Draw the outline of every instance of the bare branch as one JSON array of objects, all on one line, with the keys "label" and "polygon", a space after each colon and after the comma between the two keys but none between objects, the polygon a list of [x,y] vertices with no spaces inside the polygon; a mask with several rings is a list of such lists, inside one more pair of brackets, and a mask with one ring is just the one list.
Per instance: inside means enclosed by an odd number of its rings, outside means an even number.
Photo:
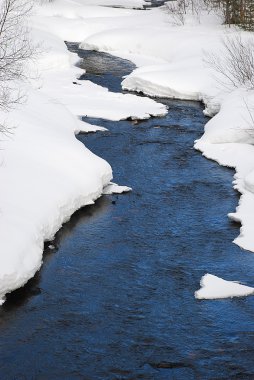
[{"label": "bare branch", "polygon": [[214,53],[205,53],[205,57],[204,59],[205,63],[217,73],[216,80],[225,87],[232,88],[244,87],[248,89],[254,89],[254,41],[253,36],[245,40],[242,40],[241,33],[233,37],[227,37],[222,42],[222,50],[216,54]]},{"label": "bare branch", "polygon": [[[25,71],[25,63],[34,55],[34,49],[30,40],[28,30],[26,24],[26,20],[32,8],[33,4],[31,0],[0,0],[0,110],[8,111],[14,106],[25,98],[16,87],[14,83],[26,78]],[[0,132],[5,133],[6,131],[6,126],[0,126]]]}]

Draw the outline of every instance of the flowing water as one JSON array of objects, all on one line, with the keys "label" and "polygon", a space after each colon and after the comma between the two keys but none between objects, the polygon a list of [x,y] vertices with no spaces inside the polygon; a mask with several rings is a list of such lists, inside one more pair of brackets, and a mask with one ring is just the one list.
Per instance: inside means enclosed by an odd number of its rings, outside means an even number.
[{"label": "flowing water", "polygon": [[[133,191],[125,195],[102,196],[95,204],[76,212],[68,223],[59,231],[54,242],[55,250],[45,246],[44,264],[40,272],[22,289],[11,294],[0,311],[0,338],[1,360],[0,379],[93,380],[184,379],[254,379],[254,332],[253,317],[254,297],[209,301],[195,301],[194,291],[198,289],[201,276],[208,272],[229,279],[238,279],[253,285],[254,254],[242,250],[231,242],[239,232],[239,226],[228,220],[227,213],[234,211],[238,201],[238,195],[232,188],[232,171],[203,158],[193,147],[193,141],[201,136],[206,121],[199,103],[163,99],[169,110],[166,116],[136,123],[129,121],[113,122],[99,119],[85,118],[88,122],[108,127],[108,131],[77,137],[89,148],[112,164],[115,182],[133,187]],[[134,68],[131,63],[102,53],[79,51],[75,44],[69,44],[70,49],[79,53],[84,60],[79,64],[89,72],[83,78],[108,87],[112,91],[120,91],[120,79]]]}]

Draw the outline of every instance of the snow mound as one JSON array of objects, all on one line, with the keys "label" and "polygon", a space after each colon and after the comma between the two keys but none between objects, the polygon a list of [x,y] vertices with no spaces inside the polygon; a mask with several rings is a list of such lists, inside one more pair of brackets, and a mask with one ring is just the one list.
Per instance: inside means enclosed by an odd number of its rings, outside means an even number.
[{"label": "snow mound", "polygon": [[[186,100],[193,100],[197,101],[201,99],[205,88],[211,85],[210,83],[210,79],[206,72],[199,63],[200,62],[189,62],[189,67],[183,67],[182,63],[157,65],[158,66],[148,66],[141,68],[135,70],[123,80],[122,85],[123,89],[131,91],[141,92],[150,96],[154,96],[174,98]],[[192,75],[189,74],[191,70]]]},{"label": "snow mound", "polygon": [[243,285],[237,282],[224,280],[216,276],[209,274],[205,274],[201,279],[200,283],[201,289],[195,292],[195,299],[219,299],[237,297],[247,296],[253,294],[254,294],[254,288]]},{"label": "snow mound", "polygon": [[[92,204],[102,195],[103,190],[112,178],[112,171],[109,164],[89,151],[74,135],[80,132],[92,132],[106,129],[80,121],[83,115],[111,120],[134,119],[146,119],[152,116],[167,114],[167,108],[151,99],[129,94],[114,93],[87,80],[77,80],[85,72],[76,67],[78,57],[67,50],[64,40],[80,41],[90,34],[111,27],[114,17],[119,25],[126,16],[130,20],[139,11],[103,7],[94,5],[102,2],[120,4],[143,4],[143,0],[57,0],[46,4],[36,5],[29,21],[31,42],[35,46],[40,46],[42,51],[27,65],[26,70],[30,79],[20,85],[21,94],[26,94],[27,101],[7,113],[0,111],[0,122],[16,129],[13,136],[1,140],[0,159],[0,289],[0,305],[4,302],[6,294],[26,284],[41,267],[43,260],[44,241],[52,241],[55,234],[77,209]],[[128,190],[125,186],[110,191],[120,193]]]},{"label": "snow mound", "polygon": [[125,186],[119,186],[118,184],[111,182],[105,187],[104,187],[103,191],[103,195],[118,194],[124,193],[132,191],[132,188]]},{"label": "snow mound", "polygon": [[[112,180],[112,171],[110,166],[107,162],[91,153],[84,145],[75,138],[74,133],[79,127],[78,119],[68,111],[67,107],[54,102],[37,90],[27,89],[28,98],[26,103],[9,113],[9,125],[15,125],[15,120],[19,121],[14,137],[2,142],[2,161],[0,173],[0,209],[1,213],[0,224],[0,299],[2,304],[5,299],[5,294],[24,285],[39,269],[42,264],[44,241],[51,241],[55,234],[78,208],[93,203],[102,193],[103,188]],[[4,115],[0,114],[0,120],[3,120]]]}]

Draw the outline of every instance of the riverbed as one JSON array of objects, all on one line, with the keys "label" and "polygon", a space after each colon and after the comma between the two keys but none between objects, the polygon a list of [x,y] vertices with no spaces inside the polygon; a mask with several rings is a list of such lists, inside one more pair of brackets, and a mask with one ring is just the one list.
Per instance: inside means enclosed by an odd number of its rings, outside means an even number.
[{"label": "riverbed", "polygon": [[[85,121],[106,127],[109,131],[79,135],[78,139],[96,154],[106,159],[113,167],[114,179],[117,183],[133,187],[133,191],[124,195],[103,196],[96,203],[77,212],[59,232],[54,241],[46,244],[44,263],[40,272],[23,288],[11,294],[0,311],[1,379],[83,379],[87,380],[188,379],[253,379],[254,368],[253,359],[253,311],[254,297],[211,301],[196,301],[193,292],[198,289],[200,279],[206,272],[228,279],[238,279],[251,285],[254,255],[239,248],[231,242],[239,234],[239,225],[228,220],[227,214],[234,211],[240,197],[232,188],[233,171],[206,159],[193,149],[193,142],[202,135],[206,120],[201,103],[160,99],[168,108],[167,116],[143,121],[125,121],[115,122],[84,117]],[[120,80],[135,68],[130,62],[102,53],[78,50],[77,44],[69,44],[70,49],[78,53],[83,60],[79,65],[88,71],[81,79],[87,79],[117,92],[121,91]]]}]

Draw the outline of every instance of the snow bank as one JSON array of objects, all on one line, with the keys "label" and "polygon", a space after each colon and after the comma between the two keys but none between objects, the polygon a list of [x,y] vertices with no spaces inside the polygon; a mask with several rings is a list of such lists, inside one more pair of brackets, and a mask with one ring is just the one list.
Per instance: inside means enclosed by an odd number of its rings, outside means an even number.
[{"label": "snow bank", "polygon": [[128,8],[132,9],[133,8],[142,8],[146,5],[150,5],[152,3],[148,0],[75,0],[75,6],[76,4],[87,5],[98,5],[105,6],[109,7],[109,6],[113,7]]},{"label": "snow bank", "polygon": [[208,158],[216,160],[219,164],[232,167],[236,169],[235,178],[233,184],[235,189],[239,191],[242,195],[239,204],[235,213],[230,213],[229,217],[233,220],[240,222],[241,226],[240,234],[234,241],[239,246],[250,251],[254,251],[253,227],[254,203],[254,148],[253,144],[254,140],[254,131],[252,125],[252,117],[249,112],[249,110],[254,101],[254,95],[253,91],[248,91],[239,89],[227,94],[220,107],[220,112],[207,123],[203,137],[195,143],[195,148],[200,150]]},{"label": "snow bank", "polygon": [[[222,39],[226,37],[232,37],[240,33],[237,29],[224,27],[215,15],[202,13],[199,22],[192,17],[187,17],[185,26],[177,26],[175,22],[163,7],[145,13],[133,14],[132,21],[127,17],[121,17],[121,26],[118,19],[115,23],[111,18],[112,25],[109,29],[105,19],[95,31],[89,30],[80,47],[86,49],[91,49],[109,52],[124,58],[129,58],[137,64],[138,68],[125,78],[121,84],[124,89],[140,92],[153,96],[167,97],[190,100],[199,100],[204,102],[206,108],[204,112],[209,116],[215,116],[206,126],[204,136],[195,143],[195,148],[199,150],[208,158],[215,160],[222,165],[235,168],[236,172],[233,185],[241,194],[239,205],[234,213],[228,214],[231,219],[241,222],[240,235],[233,241],[244,249],[254,251],[254,240],[253,236],[254,220],[254,135],[253,131],[254,107],[254,92],[243,89],[234,90],[223,87],[216,78],[216,73],[204,63],[207,53],[220,52],[222,47]],[[242,32],[243,39],[250,35],[246,32]]]},{"label": "snow bank", "polygon": [[[252,119],[246,109],[246,102],[251,105],[254,101],[253,92],[244,90],[228,91],[218,85],[203,61],[205,50],[219,51],[222,36],[237,33],[234,28],[227,29],[219,24],[215,15],[202,15],[200,24],[189,17],[185,26],[177,26],[163,8],[146,11],[103,7],[99,4],[130,8],[144,6],[144,0],[57,0],[42,6],[37,6],[31,21],[34,42],[40,42],[44,51],[28,69],[37,78],[26,85],[28,103],[9,114],[8,123],[17,126],[14,137],[2,143],[0,177],[2,185],[0,191],[1,230],[0,237],[0,296],[24,284],[38,270],[42,261],[43,241],[52,238],[61,225],[77,208],[93,202],[102,192],[111,179],[112,174],[109,165],[84,148],[82,144],[75,140],[74,133],[95,129],[81,123],[80,117],[85,115],[116,120],[127,118],[147,118],[151,115],[163,115],[166,111],[165,107],[149,99],[137,97],[133,95],[113,94],[107,90],[88,81],[77,81],[81,71],[73,65],[78,58],[67,52],[64,40],[82,42],[82,48],[107,51],[124,58],[130,58],[139,67],[123,81],[123,88],[148,94],[186,99],[202,100],[206,106],[206,113],[212,116],[218,113],[207,125],[204,136],[194,145],[208,157],[217,160],[220,164],[237,168],[234,185],[242,194],[239,206],[229,217],[242,223],[241,233],[235,242],[244,248],[254,251],[253,226],[254,198],[254,151],[252,130],[249,125]],[[1,121],[5,120],[6,115],[0,114]]]},{"label": "snow bank", "polygon": [[[35,44],[40,43],[42,52],[26,69],[32,79],[27,83],[21,85],[21,90],[27,94],[27,102],[19,106],[7,114],[0,113],[0,121],[13,128],[13,134],[1,141],[0,194],[0,303],[4,302],[5,294],[25,284],[41,266],[44,245],[44,241],[51,240],[62,225],[80,207],[93,203],[101,194],[112,178],[112,171],[109,164],[89,151],[75,137],[75,133],[105,130],[82,122],[80,117],[86,115],[117,120],[128,118],[147,118],[151,115],[161,115],[167,112],[165,107],[151,100],[129,95],[111,93],[106,89],[86,81],[76,80],[84,72],[74,66],[78,58],[67,51],[63,38],[77,25],[77,34],[82,34],[85,24],[82,15],[86,18],[90,8],[90,16],[100,15],[102,19],[108,14],[111,19],[120,15],[127,17],[133,11],[121,9],[119,10],[94,6],[84,7],[84,1],[72,0],[62,0],[36,8],[31,20],[32,29],[31,36]],[[144,2],[131,0],[127,4]]]},{"label": "snow bank", "polygon": [[12,112],[8,119],[8,124],[13,125],[18,122],[14,137],[5,141],[2,156],[0,172],[1,183],[0,194],[1,205],[0,234],[1,253],[0,258],[0,298],[2,303],[6,293],[25,284],[41,266],[44,241],[52,239],[63,223],[67,221],[74,211],[83,206],[92,203],[101,195],[103,187],[111,180],[112,174],[110,166],[103,160],[94,155],[81,144],[74,136],[74,131],[77,127],[76,118],[61,104],[52,103],[47,97],[37,91],[30,90],[27,104]]},{"label": "snow bank", "polygon": [[[112,93],[108,91],[108,89],[97,85],[89,81],[79,81],[72,75],[68,76],[60,70],[57,70],[57,72],[46,74],[47,79],[44,84],[42,91],[66,105],[71,112],[76,115],[100,118],[116,121],[125,119],[129,117],[133,119],[148,119],[151,115],[156,116],[161,116],[166,114],[167,110],[165,106],[155,102],[148,98],[141,98],[130,94]],[[66,90],[59,93],[59,88],[63,88]],[[76,83],[74,85],[73,83],[74,78]]]},{"label": "snow bank", "polygon": [[216,276],[209,274],[205,274],[200,281],[201,289],[195,292],[195,298],[200,299],[218,299],[247,296],[254,294],[254,288],[243,285],[237,282],[224,280]]}]

